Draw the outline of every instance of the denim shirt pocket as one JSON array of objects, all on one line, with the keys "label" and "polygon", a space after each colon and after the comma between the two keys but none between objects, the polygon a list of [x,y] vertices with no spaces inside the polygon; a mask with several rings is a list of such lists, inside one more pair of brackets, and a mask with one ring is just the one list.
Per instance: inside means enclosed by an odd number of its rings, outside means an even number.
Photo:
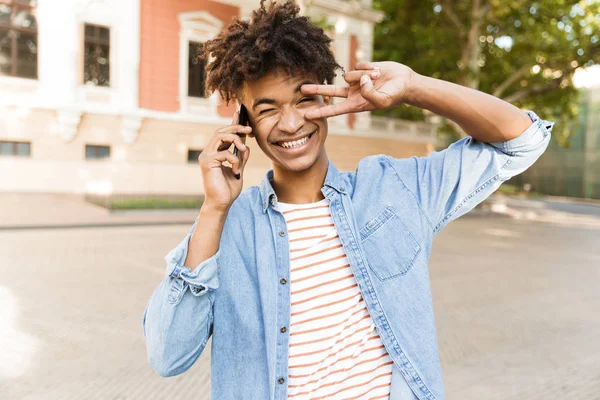
[{"label": "denim shirt pocket", "polygon": [[406,274],[411,268],[421,250],[421,246],[405,224],[402,221],[391,206],[387,206],[374,218],[367,223],[360,231],[360,237],[362,246],[366,256],[368,265],[375,275],[382,281]]}]

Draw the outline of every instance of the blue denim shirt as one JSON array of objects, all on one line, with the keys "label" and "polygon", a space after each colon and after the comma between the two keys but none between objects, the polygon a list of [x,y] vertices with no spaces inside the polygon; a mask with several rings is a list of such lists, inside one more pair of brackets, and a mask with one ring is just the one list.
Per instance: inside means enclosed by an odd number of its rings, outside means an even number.
[{"label": "blue denim shirt", "polygon": [[[445,150],[419,158],[397,159],[384,155],[371,156],[361,160],[355,172],[340,173],[330,162],[322,192],[329,202],[333,220],[366,305],[394,365],[390,400],[444,399],[428,270],[428,262],[433,236],[449,222],[469,211],[497,189],[501,183],[532,165],[548,145],[553,124],[539,119],[534,113],[528,112],[534,124],[518,137],[507,142],[486,144],[468,137],[458,141]],[[272,187],[272,170],[260,185],[248,188],[233,202],[226,220],[218,252],[191,271],[184,264],[193,227],[181,243],[166,256],[168,272],[151,297],[144,313],[143,323],[150,365],[162,376],[178,375],[189,369],[202,353],[211,334],[211,391],[213,400],[268,399],[287,399],[288,352],[289,330],[282,332],[279,328],[288,326],[290,321],[289,246],[284,216],[274,208],[278,199]]]}]

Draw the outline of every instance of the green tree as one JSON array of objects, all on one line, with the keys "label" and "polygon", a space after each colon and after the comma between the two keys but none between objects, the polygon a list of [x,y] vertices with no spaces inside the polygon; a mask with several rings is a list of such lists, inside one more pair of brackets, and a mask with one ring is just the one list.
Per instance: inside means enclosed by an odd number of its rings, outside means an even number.
[{"label": "green tree", "polygon": [[[406,64],[419,73],[447,80],[490,93],[524,108],[533,109],[545,118],[557,121],[556,136],[561,144],[568,144],[568,136],[579,105],[579,92],[573,85],[573,75],[577,69],[600,63],[600,2],[596,0],[571,1],[567,0],[545,0],[532,2],[523,0],[374,0],[374,7],[387,13],[384,19],[375,29],[374,60],[392,60]],[[422,119],[426,117],[420,109],[401,107],[396,109],[383,111],[385,115],[411,119]],[[465,135],[455,125],[446,127],[459,136]]]}]

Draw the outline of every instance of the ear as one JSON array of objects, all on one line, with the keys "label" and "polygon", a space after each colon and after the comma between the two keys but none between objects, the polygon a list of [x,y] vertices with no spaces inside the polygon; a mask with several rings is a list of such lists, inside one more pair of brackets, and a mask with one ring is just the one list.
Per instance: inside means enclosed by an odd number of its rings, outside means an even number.
[{"label": "ear", "polygon": [[332,101],[332,100],[331,96],[323,96],[323,101],[325,105],[330,105]]}]

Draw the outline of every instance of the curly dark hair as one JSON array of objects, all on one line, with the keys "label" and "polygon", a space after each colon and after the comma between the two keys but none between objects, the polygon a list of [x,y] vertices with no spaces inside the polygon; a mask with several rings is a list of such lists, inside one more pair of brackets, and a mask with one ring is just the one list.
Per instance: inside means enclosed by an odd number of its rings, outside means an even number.
[{"label": "curly dark hair", "polygon": [[266,7],[265,0],[261,0],[260,7],[253,12],[249,22],[236,17],[218,36],[204,44],[201,56],[207,63],[211,55],[213,59],[206,67],[208,77],[206,87],[207,95],[216,89],[227,104],[234,99],[239,101],[244,82],[258,80],[269,72],[280,68],[290,75],[301,74],[315,75],[319,83],[332,83],[335,76],[335,70],[343,68],[337,63],[329,46],[332,40],[324,33],[323,29],[310,22],[309,17],[299,16],[300,6],[289,0],[283,3],[272,2]]}]

